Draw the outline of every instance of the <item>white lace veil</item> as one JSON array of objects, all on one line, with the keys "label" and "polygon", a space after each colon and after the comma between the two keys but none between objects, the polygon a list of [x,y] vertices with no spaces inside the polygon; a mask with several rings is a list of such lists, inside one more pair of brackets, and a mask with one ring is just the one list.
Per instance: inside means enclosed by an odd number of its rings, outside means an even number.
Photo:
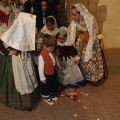
[{"label": "white lace veil", "polygon": [[64,26],[61,26],[58,31],[59,34],[63,35],[67,35],[66,41],[64,43],[60,43],[59,39],[57,40],[57,44],[61,46],[70,46],[74,44],[71,44],[70,40],[69,39],[68,29]]},{"label": "white lace veil", "polygon": [[[86,10],[85,6],[79,3],[78,3],[74,5],[76,8],[79,13],[80,11],[80,14],[83,18],[85,22],[87,30],[89,33],[89,38],[88,43],[86,49],[85,58],[85,62],[88,62],[89,60],[90,58],[91,60],[93,49],[94,40],[96,39],[98,31],[98,28],[97,23],[93,15],[89,13],[87,9]],[[74,39],[75,40],[76,29],[77,25],[78,25],[76,21],[73,20],[71,23],[70,28],[69,26],[69,31],[71,35],[70,34],[70,38]]]},{"label": "white lace veil", "polygon": [[48,30],[48,29],[46,25],[46,21],[45,24],[41,30],[42,33],[51,35],[55,36],[58,32],[58,26],[56,20],[53,16],[49,16],[45,19],[52,18],[53,18],[55,23],[54,26],[54,30],[52,31]]}]

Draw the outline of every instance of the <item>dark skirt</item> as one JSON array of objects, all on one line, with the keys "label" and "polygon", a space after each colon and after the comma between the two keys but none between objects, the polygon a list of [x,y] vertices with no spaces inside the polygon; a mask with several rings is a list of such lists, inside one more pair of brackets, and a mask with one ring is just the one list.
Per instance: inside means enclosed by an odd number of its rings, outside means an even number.
[{"label": "dark skirt", "polygon": [[39,92],[37,88],[32,93],[28,94],[21,95],[16,89],[14,81],[14,79],[12,65],[12,57],[10,56],[2,56],[0,62],[0,103],[2,103],[6,106],[15,108],[20,109],[26,107],[33,107],[37,100],[38,100],[39,96]]},{"label": "dark skirt", "polygon": [[101,50],[102,54],[103,64],[104,70],[104,74],[103,79],[107,79],[108,77],[108,73],[107,66],[104,53],[103,50]]}]

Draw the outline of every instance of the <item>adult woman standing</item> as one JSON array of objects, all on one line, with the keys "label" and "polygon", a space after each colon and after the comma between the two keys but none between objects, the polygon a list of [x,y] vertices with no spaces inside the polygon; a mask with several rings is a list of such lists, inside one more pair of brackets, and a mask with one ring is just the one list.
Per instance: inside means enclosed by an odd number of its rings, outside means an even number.
[{"label": "adult woman standing", "polygon": [[[103,47],[102,36],[99,32],[98,28],[97,23],[93,15],[91,15],[85,7],[85,6],[79,3],[77,4],[76,4],[71,8],[71,12],[73,19],[69,27],[69,31],[71,42],[76,45],[76,49],[77,49],[79,54],[81,58],[81,62],[86,74],[86,80],[90,81],[94,81],[95,82],[100,80],[104,77],[106,69],[106,66],[104,66],[103,56],[102,53]],[[75,41],[76,33],[78,36],[77,40],[76,38],[76,44]]]},{"label": "adult woman standing", "polygon": [[[30,51],[35,49],[35,17],[36,16],[25,13],[20,13],[14,23],[10,28],[0,35],[0,40],[1,38],[0,45],[0,50],[2,54],[2,56],[0,59],[0,64],[1,68],[0,69],[0,102],[4,104],[6,106],[15,108],[19,109],[23,109],[28,111],[32,110],[32,108],[36,101],[39,97],[38,88],[37,90],[38,83],[36,79],[36,77],[32,61],[30,53],[26,51]],[[4,46],[5,43],[8,46]]]}]

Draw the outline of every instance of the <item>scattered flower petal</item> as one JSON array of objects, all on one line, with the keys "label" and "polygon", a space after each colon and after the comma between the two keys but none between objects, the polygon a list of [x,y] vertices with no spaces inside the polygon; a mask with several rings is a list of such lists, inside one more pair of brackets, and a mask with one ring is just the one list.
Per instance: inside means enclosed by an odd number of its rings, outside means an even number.
[{"label": "scattered flower petal", "polygon": [[86,93],[81,92],[82,95],[87,96],[89,95]]},{"label": "scattered flower petal", "polygon": [[71,89],[66,89],[62,91],[61,96],[65,96],[66,100],[68,98],[74,99],[72,100],[76,101],[78,97],[78,91],[79,93],[78,89],[69,88]]},{"label": "scattered flower petal", "polygon": [[74,117],[77,117],[77,114],[74,114]]},{"label": "scattered flower petal", "polygon": [[62,105],[62,102],[59,102],[59,105]]},{"label": "scattered flower petal", "polygon": [[78,100],[78,102],[81,102],[81,100]]}]

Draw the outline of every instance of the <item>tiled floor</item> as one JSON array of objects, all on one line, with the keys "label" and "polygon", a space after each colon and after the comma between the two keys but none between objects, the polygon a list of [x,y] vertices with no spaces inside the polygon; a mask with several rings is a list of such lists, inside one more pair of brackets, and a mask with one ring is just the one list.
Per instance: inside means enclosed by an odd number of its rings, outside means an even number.
[{"label": "tiled floor", "polygon": [[56,101],[54,106],[51,106],[47,105],[42,99],[36,109],[31,112],[27,112],[16,110],[10,108],[4,107],[1,103],[0,106],[0,120],[120,120],[120,49],[107,49],[109,50],[105,50],[105,54],[108,67],[109,76],[108,80],[104,81],[105,82],[100,85],[96,86],[89,84],[84,87],[80,87],[79,90],[78,96],[79,94],[79,96],[77,101],[73,101],[71,98],[67,98],[67,100],[64,96],[60,96],[58,101],[57,102]]}]

